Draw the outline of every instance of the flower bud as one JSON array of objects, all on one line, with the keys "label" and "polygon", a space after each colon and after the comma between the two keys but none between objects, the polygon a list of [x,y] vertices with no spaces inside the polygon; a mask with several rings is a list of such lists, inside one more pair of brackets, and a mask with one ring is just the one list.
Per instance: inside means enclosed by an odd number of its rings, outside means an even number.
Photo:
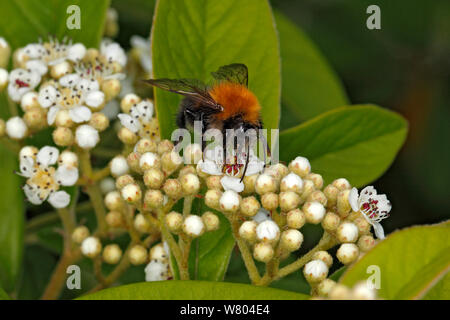
[{"label": "flower bud", "polygon": [[320,174],[314,173],[310,173],[304,178],[307,180],[309,180],[313,182],[315,189],[319,190],[322,189],[323,185],[323,178]]},{"label": "flower bud", "polygon": [[336,233],[337,237],[337,238],[341,243],[350,242],[355,242],[358,238],[358,229],[356,225],[354,223],[350,222],[344,222],[339,225],[339,226]]},{"label": "flower bud", "polygon": [[315,201],[320,203],[325,207],[327,204],[327,199],[325,195],[322,191],[318,190],[314,190],[307,198],[308,203],[309,202],[313,202]]},{"label": "flower bud", "polygon": [[121,127],[118,132],[118,137],[120,141],[126,145],[131,145],[135,144],[138,140],[138,135],[127,128],[125,127]]},{"label": "flower bud", "polygon": [[376,298],[376,292],[374,288],[369,288],[366,281],[361,281],[356,284],[353,288],[351,293],[352,297],[352,299],[357,300],[375,300]]},{"label": "flower bud", "polygon": [[140,265],[146,263],[148,256],[147,249],[141,245],[134,245],[129,251],[128,255],[130,263],[133,265]]},{"label": "flower bud", "polygon": [[277,172],[281,179],[282,179],[287,175],[289,174],[289,170],[287,166],[281,163],[277,163],[277,164],[270,166],[274,169],[273,170]]},{"label": "flower bud", "polygon": [[335,180],[332,182],[332,185],[336,187],[340,191],[347,190],[351,189],[351,186],[348,180],[344,178],[340,178]]},{"label": "flower bud", "polygon": [[332,212],[327,212],[323,220],[322,221],[322,226],[324,229],[325,230],[329,231],[333,231],[337,229],[340,223],[340,217],[336,214]]},{"label": "flower bud", "polygon": [[[30,91],[23,95],[21,101],[21,107],[24,112],[26,112],[37,107],[40,107],[40,105],[38,101],[38,93],[34,91]],[[45,120],[47,120],[46,117]],[[1,87],[1,83],[0,85]]]},{"label": "flower bud", "polygon": [[311,193],[315,191],[314,183],[310,180],[303,180],[303,188],[301,196],[302,203],[303,201],[304,203]]},{"label": "flower bud", "polygon": [[[219,202],[219,206],[222,211],[232,213],[232,212],[236,212],[239,208],[240,204],[240,198],[238,194],[234,191],[232,190],[228,190],[224,192],[220,198]],[[218,191],[216,190],[209,190],[208,193],[211,191]]]},{"label": "flower bud", "polygon": [[275,179],[271,176],[267,174],[262,174],[258,176],[258,177],[255,184],[255,190],[258,194],[262,195],[269,192],[275,192],[277,187],[277,185]]},{"label": "flower bud", "polygon": [[136,144],[135,149],[138,153],[143,154],[147,152],[151,152],[155,153],[157,150],[157,144],[153,140],[146,138],[141,138]]},{"label": "flower bud", "polygon": [[253,221],[246,221],[240,226],[239,231],[239,236],[245,240],[251,243],[255,241],[256,239],[256,234],[257,222]]},{"label": "flower bud", "polygon": [[279,198],[280,206],[281,210],[285,212],[298,208],[298,207],[300,203],[300,196],[296,193],[292,191],[288,191],[286,192],[282,192],[279,194]]},{"label": "flower bud", "polygon": [[129,174],[125,174],[120,176],[116,179],[115,186],[119,191],[127,185],[135,183],[135,182],[134,178],[130,175]]},{"label": "flower bud", "polygon": [[289,170],[293,172],[302,178],[306,177],[309,174],[311,170],[311,166],[309,160],[306,158],[298,156],[294,160],[290,162],[289,167],[288,165]]},{"label": "flower bud", "polygon": [[220,205],[220,200],[222,196],[222,192],[219,190],[214,190],[216,189],[212,190],[208,190],[205,195],[205,204],[209,207],[215,209],[219,209]]},{"label": "flower bud", "polygon": [[170,152],[165,152],[161,157],[161,162],[163,171],[168,175],[175,171],[178,167],[182,164],[183,160],[177,152],[173,151],[168,151]]},{"label": "flower bud", "polygon": [[180,182],[182,187],[183,193],[186,195],[194,195],[198,193],[200,189],[200,181],[197,175],[190,173],[184,175],[180,178]]},{"label": "flower bud", "polygon": [[327,198],[327,207],[329,208],[333,208],[337,203],[337,198],[339,191],[340,190],[336,187],[330,184],[331,185],[326,186],[323,192],[324,194]]},{"label": "flower bud", "polygon": [[104,200],[105,204],[105,205],[108,209],[112,211],[116,210],[121,209],[123,205],[123,201],[121,197],[121,194],[117,191],[112,191],[108,193],[107,193]]},{"label": "flower bud", "polygon": [[331,291],[336,284],[336,282],[330,279],[324,279],[324,280],[320,282],[317,286],[317,293],[322,297],[328,297],[329,292]]},{"label": "flower bud", "polygon": [[7,87],[9,79],[9,75],[6,69],[0,68],[0,92],[2,91]]},{"label": "flower bud", "polygon": [[89,229],[85,226],[80,226],[75,228],[72,234],[72,239],[74,243],[81,244],[90,234]]},{"label": "flower bud", "polygon": [[107,224],[110,228],[119,228],[123,226],[124,226],[124,218],[121,212],[117,211],[111,211],[106,215],[105,219]]},{"label": "flower bud", "polygon": [[84,149],[91,149],[95,147],[98,143],[100,140],[99,134],[97,130],[96,130],[92,127],[88,125],[80,125],[76,130],[75,139],[78,146]]},{"label": "flower bud", "polygon": [[142,198],[142,192],[140,186],[135,183],[131,183],[123,187],[121,191],[122,197],[125,201],[132,204],[134,203],[138,203]]},{"label": "flower bud", "polygon": [[206,228],[206,231],[214,231],[218,229],[220,225],[220,221],[218,216],[215,214],[209,211],[207,211],[201,217]]},{"label": "flower bud", "polygon": [[114,177],[118,177],[127,174],[129,171],[129,167],[127,161],[123,156],[120,155],[113,158],[110,163],[110,167],[111,173]]},{"label": "flower bud", "polygon": [[150,229],[151,226],[149,222],[143,214],[140,213],[136,215],[134,219],[134,223],[133,223],[136,230],[141,233],[147,233],[151,230]]},{"label": "flower bud", "polygon": [[115,180],[111,177],[106,177],[100,181],[100,189],[103,195],[107,193],[115,190],[116,188],[115,184]]},{"label": "flower bud", "polygon": [[11,49],[7,41],[2,37],[0,37],[0,68],[6,68],[8,65],[11,52]]},{"label": "flower bud", "polygon": [[357,259],[359,255],[359,250],[357,246],[355,244],[351,243],[343,243],[337,251],[336,256],[340,262],[346,265],[351,263]]},{"label": "flower bud", "polygon": [[141,98],[136,95],[132,93],[125,95],[123,99],[121,101],[121,108],[124,113],[129,113],[132,107],[136,105],[141,101]]},{"label": "flower bud", "polygon": [[176,179],[167,179],[164,184],[163,186],[163,190],[167,196],[173,199],[177,199],[181,197],[182,195],[182,187],[180,182]]},{"label": "flower bud", "polygon": [[263,194],[261,197],[261,204],[266,210],[271,211],[277,209],[279,204],[279,199],[278,194],[271,192],[270,192]]},{"label": "flower bud", "polygon": [[306,202],[301,210],[305,213],[306,219],[308,223],[317,224],[321,222],[325,215],[325,209],[323,205],[318,202]]},{"label": "flower bud", "polygon": [[157,149],[158,154],[161,155],[167,152],[169,152],[173,150],[174,146],[173,142],[169,140],[165,139],[166,140],[163,140],[158,144]]},{"label": "flower bud", "polygon": [[211,175],[206,178],[206,184],[208,189],[213,189],[222,190],[221,177],[222,176]]},{"label": "flower bud", "polygon": [[136,172],[141,173],[140,162],[141,155],[139,153],[135,152],[131,152],[127,157],[126,160],[129,167],[131,169]]},{"label": "flower bud", "polygon": [[52,65],[50,69],[50,73],[51,77],[55,79],[59,79],[64,76],[72,72],[72,67],[70,63],[66,61],[64,61],[54,65]]},{"label": "flower bud", "polygon": [[143,154],[140,159],[140,168],[143,170],[147,170],[151,168],[160,168],[160,159],[158,155],[154,153],[150,152],[147,152]]},{"label": "flower bud", "polygon": [[274,255],[274,250],[273,248],[270,244],[262,242],[256,244],[253,251],[253,255],[255,259],[255,260],[260,261],[266,263],[270,261],[272,259]]},{"label": "flower bud", "polygon": [[300,194],[302,193],[303,185],[303,181],[299,176],[294,173],[290,173],[284,177],[281,181],[280,187],[280,191],[284,192],[288,191],[292,191],[297,193]]},{"label": "flower bud", "polygon": [[47,125],[47,118],[46,111],[40,107],[34,107],[25,112],[23,116],[23,119],[26,124],[28,128],[35,130],[40,130],[46,127]]},{"label": "flower bud", "polygon": [[6,133],[6,124],[4,120],[2,119],[0,119],[0,137],[4,137]]},{"label": "flower bud", "polygon": [[353,221],[353,223],[355,223],[358,229],[360,235],[367,234],[370,232],[371,225],[369,224],[365,218],[360,216]]},{"label": "flower bud", "polygon": [[102,249],[102,245],[100,241],[97,237],[91,236],[83,240],[82,244],[81,245],[81,251],[83,255],[90,258],[94,258],[99,255]]},{"label": "flower bud", "polygon": [[203,153],[202,150],[201,146],[198,144],[189,144],[184,150],[184,154],[183,154],[185,162],[185,164],[197,164],[202,158]]},{"label": "flower bud", "polygon": [[57,146],[67,147],[72,145],[74,142],[74,136],[72,130],[68,128],[62,127],[57,127],[53,132],[52,134],[53,140]]},{"label": "flower bud", "polygon": [[196,168],[190,165],[189,165],[182,168],[181,169],[178,176],[180,178],[185,175],[188,174],[192,174],[196,175],[197,173]]},{"label": "flower bud", "polygon": [[20,140],[25,138],[28,132],[28,129],[26,124],[21,117],[13,117],[6,121],[6,133],[11,139]]},{"label": "flower bud", "polygon": [[95,129],[100,132],[101,132],[107,129],[109,125],[109,120],[107,116],[104,113],[98,112],[92,114],[91,119],[89,122],[89,126],[90,125]]},{"label": "flower bud", "polygon": [[255,175],[245,176],[243,180],[244,185],[244,189],[242,193],[244,195],[250,195],[254,193],[255,191],[255,186],[258,176],[256,173]]},{"label": "flower bud", "polygon": [[159,190],[154,190],[150,189],[146,191],[144,199],[144,203],[145,207],[152,208],[154,209],[162,207],[164,203],[164,197],[161,191]]},{"label": "flower bud", "polygon": [[366,252],[370,250],[374,247],[376,243],[375,240],[372,235],[364,235],[360,237],[357,244],[360,250],[364,252]]},{"label": "flower bud", "polygon": [[322,260],[327,266],[329,268],[331,267],[333,263],[333,259],[331,255],[326,251],[318,251],[314,253],[312,257],[312,260]]},{"label": "flower bud", "polygon": [[104,261],[109,264],[117,264],[120,260],[122,256],[122,251],[120,247],[116,244],[110,244],[106,246],[105,247],[102,255]]},{"label": "flower bud", "polygon": [[252,217],[256,215],[260,208],[260,204],[257,199],[253,196],[251,196],[243,199],[240,205],[240,213],[248,217]]},{"label": "flower bud", "polygon": [[321,260],[312,260],[306,264],[303,270],[304,275],[306,279],[309,283],[315,283],[323,281],[327,276],[328,274],[328,268],[326,264]]},{"label": "flower bud", "polygon": [[168,228],[172,233],[177,233],[181,230],[183,223],[183,217],[181,214],[174,211],[172,211],[165,216],[165,221]]},{"label": "flower bud", "polygon": [[299,209],[295,209],[290,211],[286,214],[286,222],[288,227],[294,229],[298,229],[302,228],[306,221],[306,217],[304,213]]},{"label": "flower bud", "polygon": [[332,300],[349,300],[351,297],[351,292],[349,288],[344,285],[337,283],[331,289],[328,294],[328,298]]},{"label": "flower bud", "polygon": [[143,180],[145,185],[149,188],[155,189],[159,189],[162,185],[165,177],[162,171],[158,169],[154,168],[150,168],[144,172]]},{"label": "flower bud", "polygon": [[268,242],[274,242],[278,240],[280,236],[280,230],[278,226],[274,221],[270,220],[266,220],[258,224],[256,231],[258,240]]},{"label": "flower bud", "polygon": [[303,241],[303,236],[301,232],[295,229],[289,229],[287,230],[282,232],[280,242],[282,248],[290,252],[291,252],[295,251],[299,249]]},{"label": "flower bud", "polygon": [[346,217],[352,211],[351,206],[348,199],[350,191],[351,190],[343,190],[338,193],[337,202],[337,213],[342,217]]},{"label": "flower bud", "polygon": [[183,228],[184,233],[190,237],[195,238],[201,236],[205,231],[205,226],[203,220],[199,216],[195,215],[191,215],[184,219],[184,220],[182,228]]},{"label": "flower bud", "polygon": [[[61,109],[63,110],[59,110],[56,114],[55,122],[54,124],[58,127],[66,127],[70,128],[74,126],[75,124],[72,119],[70,115],[68,110],[67,110]],[[87,143],[89,146],[89,142],[84,142],[86,141],[86,137],[88,137],[89,127],[91,126],[85,125],[88,127],[83,127],[83,128],[80,132],[80,141],[83,145]]]},{"label": "flower bud", "polygon": [[119,95],[121,89],[121,85],[119,80],[117,79],[110,79],[102,82],[101,87],[101,91],[103,91],[105,95],[105,99],[106,101],[110,101],[111,100]]},{"label": "flower bud", "polygon": [[164,263],[168,263],[168,254],[162,243],[158,243],[151,248],[150,253],[150,260],[155,260]]}]

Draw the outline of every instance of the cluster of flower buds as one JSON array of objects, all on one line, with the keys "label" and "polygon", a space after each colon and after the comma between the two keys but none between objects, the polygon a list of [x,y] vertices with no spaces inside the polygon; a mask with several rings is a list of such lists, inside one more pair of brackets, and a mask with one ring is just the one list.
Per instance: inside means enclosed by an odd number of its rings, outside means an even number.
[{"label": "cluster of flower buds", "polygon": [[[0,124],[0,135],[6,135],[13,140],[22,140],[47,127],[55,127],[52,134],[55,145],[63,147],[70,147],[75,144],[82,148],[90,149],[96,146],[100,139],[98,134],[109,126],[109,120],[104,108],[119,95],[121,88],[121,81],[124,77],[122,71],[126,64],[127,58],[125,52],[119,45],[108,40],[103,40],[99,50],[94,48],[88,49],[81,43],[73,43],[65,39],[61,41],[49,37],[48,41],[30,44],[16,50],[13,55],[13,63],[14,69],[9,72],[4,69],[0,69],[0,90],[7,88],[8,97],[14,102],[19,104],[24,114],[20,117],[15,116]],[[5,40],[0,37],[0,47],[10,48]]]},{"label": "cluster of flower buds", "polygon": [[376,290],[373,285],[372,285],[366,281],[361,281],[357,283],[351,288],[345,285],[336,282],[330,279],[325,279],[316,285],[314,289],[316,299],[339,300],[374,300],[378,299]]}]

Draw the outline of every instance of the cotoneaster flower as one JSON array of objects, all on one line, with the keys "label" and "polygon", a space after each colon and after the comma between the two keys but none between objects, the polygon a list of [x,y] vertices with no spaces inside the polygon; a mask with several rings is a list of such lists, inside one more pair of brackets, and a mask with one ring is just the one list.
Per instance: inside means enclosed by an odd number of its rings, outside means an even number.
[{"label": "cotoneaster flower", "polygon": [[127,57],[125,52],[121,46],[117,43],[113,42],[108,39],[106,39],[101,42],[100,49],[100,53],[104,56],[105,56],[107,61],[113,62],[117,62],[119,64],[123,67],[126,65],[127,61]]},{"label": "cotoneaster flower", "polygon": [[63,77],[59,80],[59,85],[47,85],[41,88],[39,92],[38,99],[39,104],[44,108],[48,108],[47,121],[49,125],[53,125],[59,111],[67,111],[71,120],[76,123],[88,122],[92,118],[92,113],[91,109],[99,109],[104,105],[105,97],[103,92],[99,90],[99,85],[97,81],[92,79],[90,80],[84,79],[75,74],[70,74]]},{"label": "cotoneaster flower", "polygon": [[155,123],[152,119],[154,111],[154,107],[152,102],[148,100],[144,100],[134,105],[130,110],[130,114],[122,113],[119,114],[118,117],[122,125],[134,133],[138,134],[142,138],[146,137],[149,138],[154,138],[157,132],[157,127],[155,127]]},{"label": "cotoneaster flower", "polygon": [[[239,162],[235,156],[234,163],[224,163],[223,154],[223,150],[220,146],[215,148],[207,150],[204,159],[199,161],[197,165],[202,172],[212,175],[222,176],[220,181],[224,190],[232,190],[238,193],[244,191],[244,184],[241,180],[242,175],[245,168],[245,155],[243,155],[244,160]],[[251,150],[248,165],[245,175],[249,176],[257,174],[263,171],[264,167],[264,162],[258,159]]]},{"label": "cotoneaster flower", "polygon": [[380,239],[384,239],[384,232],[383,228],[380,223],[383,219],[387,218],[392,207],[385,194],[377,194],[377,192],[373,186],[368,186],[362,190],[358,196],[358,191],[355,187],[350,191],[348,199],[353,211],[362,213],[363,217],[373,226],[376,236]]},{"label": "cotoneaster flower", "polygon": [[57,163],[59,155],[58,149],[49,146],[45,146],[39,150],[36,156],[22,155],[20,159],[20,170],[19,175],[28,178],[23,188],[27,198],[32,204],[41,205],[46,199],[54,208],[64,208],[70,203],[70,195],[64,191],[58,191],[61,186],[73,186],[79,178],[78,168],[65,164],[59,165],[57,169],[52,166]]},{"label": "cotoneaster flower", "polygon": [[15,69],[10,72],[9,76],[8,91],[9,97],[15,102],[20,102],[24,94],[28,92],[33,90],[34,88],[38,86],[41,80],[41,75],[37,72],[33,70],[19,69]]}]

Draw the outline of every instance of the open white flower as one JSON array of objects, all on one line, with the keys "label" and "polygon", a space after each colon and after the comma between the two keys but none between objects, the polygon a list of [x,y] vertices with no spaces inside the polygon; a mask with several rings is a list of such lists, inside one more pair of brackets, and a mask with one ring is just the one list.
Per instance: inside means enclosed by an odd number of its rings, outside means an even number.
[{"label": "open white flower", "polygon": [[8,93],[9,97],[15,102],[20,102],[23,95],[32,90],[40,83],[41,79],[41,75],[37,72],[33,70],[19,69],[15,69],[10,72],[9,76]]},{"label": "open white flower", "polygon": [[105,100],[105,96],[103,92],[99,90],[99,85],[97,81],[84,79],[75,74],[70,74],[61,78],[59,82],[60,86],[48,85],[41,88],[39,92],[38,99],[39,104],[44,108],[49,108],[47,115],[47,121],[49,125],[53,124],[59,111],[63,110],[67,110],[72,121],[76,123],[80,123],[87,122],[91,119],[92,113],[90,108],[97,109],[103,105]]},{"label": "open white flower", "polygon": [[385,194],[377,194],[377,192],[373,186],[368,186],[362,190],[360,195],[358,195],[358,190],[355,188],[352,189],[349,194],[349,202],[354,212],[361,212],[365,219],[373,226],[376,236],[380,239],[384,239],[384,232],[383,228],[380,223],[380,221],[388,217],[392,207]]},{"label": "open white flower", "polygon": [[107,61],[116,62],[120,64],[123,68],[125,66],[127,62],[127,58],[125,52],[121,46],[117,43],[111,41],[107,39],[106,39],[101,42],[100,49],[100,53],[106,57]]},{"label": "open white flower", "polygon": [[[232,190],[238,193],[244,191],[244,184],[241,180],[242,175],[245,168],[245,155],[243,155],[244,160],[238,161],[236,156],[234,163],[230,164],[224,163],[223,148],[218,146],[207,150],[204,159],[199,161],[197,165],[201,171],[210,175],[222,175],[221,183],[224,190]],[[245,173],[246,177],[260,173],[264,168],[264,162],[258,159],[251,150],[250,153],[247,169]]]},{"label": "open white flower", "polygon": [[131,131],[138,134],[142,137],[150,136],[149,135],[153,130],[151,123],[152,118],[154,110],[153,104],[150,100],[145,100],[140,102],[134,106],[130,110],[130,114],[120,113],[118,117],[122,125]]},{"label": "open white flower", "polygon": [[54,208],[64,208],[70,203],[70,195],[64,191],[58,191],[61,186],[71,186],[75,184],[79,177],[78,168],[63,164],[56,168],[52,166],[57,163],[59,155],[58,149],[49,146],[45,146],[39,151],[35,157],[26,155],[22,155],[20,159],[20,170],[19,175],[28,178],[26,183],[23,188],[26,196],[29,201],[36,205],[42,204],[46,199]]}]

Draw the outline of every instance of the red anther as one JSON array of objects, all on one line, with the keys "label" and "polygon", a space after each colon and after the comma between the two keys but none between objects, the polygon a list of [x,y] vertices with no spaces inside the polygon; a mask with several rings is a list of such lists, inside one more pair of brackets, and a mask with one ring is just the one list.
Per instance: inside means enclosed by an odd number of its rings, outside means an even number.
[{"label": "red anther", "polygon": [[19,85],[19,88],[28,87],[29,87],[29,84],[18,79],[16,79],[15,82],[18,87]]}]

